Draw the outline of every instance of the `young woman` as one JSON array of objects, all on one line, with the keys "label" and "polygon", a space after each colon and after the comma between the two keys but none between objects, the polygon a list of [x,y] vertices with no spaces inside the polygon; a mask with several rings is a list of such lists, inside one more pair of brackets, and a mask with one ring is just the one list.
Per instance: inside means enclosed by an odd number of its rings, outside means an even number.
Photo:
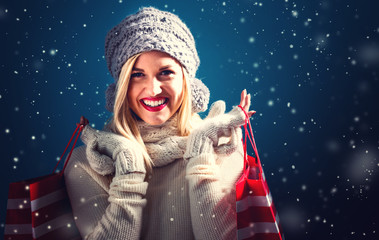
[{"label": "young woman", "polygon": [[[81,138],[85,145],[75,150],[65,171],[65,179],[77,226],[84,239],[236,239],[235,184],[241,174],[243,166],[243,153],[240,127],[244,122],[247,115],[238,107],[234,107],[232,111],[225,114],[225,103],[221,101],[214,103],[205,119],[201,119],[197,112],[206,110],[210,93],[201,81],[195,78],[199,60],[192,35],[184,23],[174,14],[149,7],[129,16],[108,33],[105,46],[107,65],[116,82],[106,90],[107,108],[113,112],[113,117],[103,131],[96,131],[87,125],[84,129]],[[240,106],[251,116],[254,112],[249,110],[251,97],[243,90],[241,95]]]}]

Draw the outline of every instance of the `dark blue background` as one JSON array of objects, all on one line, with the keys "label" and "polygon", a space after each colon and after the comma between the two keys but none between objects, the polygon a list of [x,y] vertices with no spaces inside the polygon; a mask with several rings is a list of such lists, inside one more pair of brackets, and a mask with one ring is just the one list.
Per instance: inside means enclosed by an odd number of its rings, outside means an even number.
[{"label": "dark blue background", "polygon": [[252,104],[257,113],[252,120],[255,136],[269,184],[287,239],[378,239],[378,233],[378,183],[379,121],[378,116],[379,32],[378,1],[319,0],[315,1],[272,0],[268,1],[179,1],[169,0],[158,3],[151,1],[72,1],[24,1],[0,1],[0,63],[1,149],[0,224],[4,228],[8,183],[51,173],[81,115],[86,116],[95,128],[101,129],[110,115],[105,109],[104,90],[113,80],[108,73],[104,57],[104,38],[108,30],[128,15],[135,12],[142,6],[153,6],[178,14],[189,27],[195,37],[201,62],[197,75],[211,90],[211,102],[221,99],[226,101],[228,110],[239,102],[239,93],[245,88],[253,95]]}]

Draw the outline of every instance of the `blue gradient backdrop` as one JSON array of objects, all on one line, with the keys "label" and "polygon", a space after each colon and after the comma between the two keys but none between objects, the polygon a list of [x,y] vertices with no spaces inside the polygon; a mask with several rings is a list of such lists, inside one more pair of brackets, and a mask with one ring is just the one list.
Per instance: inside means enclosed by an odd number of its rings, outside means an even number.
[{"label": "blue gradient backdrop", "polygon": [[51,173],[81,115],[86,116],[95,127],[100,129],[111,115],[105,110],[104,90],[113,80],[108,73],[104,57],[104,37],[110,28],[142,6],[152,6],[178,14],[190,28],[195,37],[201,61],[198,75],[211,90],[211,102],[221,99],[226,101],[228,111],[239,102],[239,94],[245,87],[252,95],[252,104],[257,113],[252,120],[255,136],[268,181],[287,239],[378,239],[378,182],[379,122],[378,118],[379,20],[377,13],[378,1],[320,0],[315,1],[281,0],[259,1],[150,1],[96,1],[92,0],[72,1],[2,1],[0,3],[0,104],[1,108],[0,129],[1,150],[0,225],[4,230],[8,183]]}]

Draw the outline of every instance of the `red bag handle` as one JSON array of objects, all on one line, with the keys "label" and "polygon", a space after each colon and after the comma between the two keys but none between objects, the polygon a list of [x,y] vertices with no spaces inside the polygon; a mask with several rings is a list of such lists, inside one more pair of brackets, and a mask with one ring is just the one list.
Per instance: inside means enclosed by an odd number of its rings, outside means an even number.
[{"label": "red bag handle", "polygon": [[[246,116],[244,127],[245,128],[245,132],[244,147],[245,153],[244,153],[246,164],[248,164],[247,153],[246,139],[249,138],[250,142],[251,143],[255,153],[256,157],[256,164],[258,165],[260,173],[259,172],[259,176],[260,180],[265,180],[263,177],[263,171],[258,152],[255,142],[255,141],[252,129],[250,122],[249,117],[246,111],[239,105],[239,106],[245,114]],[[276,219],[273,208],[271,206],[270,208],[269,207],[270,211],[274,219]],[[284,239],[282,237],[281,229],[279,232],[279,238],[280,240]],[[267,197],[268,193],[268,192],[266,188],[264,188],[264,190]],[[248,172],[246,171],[243,172],[246,173]],[[249,129],[246,127],[249,126]],[[245,175],[244,177],[246,178],[246,174]]]},{"label": "red bag handle", "polygon": [[261,169],[261,164],[260,159],[256,145],[252,129],[249,117],[247,113],[243,107],[239,105],[238,105],[245,114],[246,115],[244,127],[245,131],[244,144],[244,157],[246,162],[248,161],[247,158],[247,147],[246,143],[247,139],[248,138],[250,142],[252,147],[253,147],[254,153],[256,157],[256,163]]},{"label": "red bag handle", "polygon": [[76,137],[72,147],[70,151],[66,161],[60,174],[63,175],[65,169],[73,151],[77,142],[79,136],[86,124],[88,124],[88,122],[84,122],[86,123],[78,123],[76,124],[77,126],[68,143],[64,151],[56,165],[53,171],[53,175],[54,174],[65,153],[72,141],[76,133]]}]

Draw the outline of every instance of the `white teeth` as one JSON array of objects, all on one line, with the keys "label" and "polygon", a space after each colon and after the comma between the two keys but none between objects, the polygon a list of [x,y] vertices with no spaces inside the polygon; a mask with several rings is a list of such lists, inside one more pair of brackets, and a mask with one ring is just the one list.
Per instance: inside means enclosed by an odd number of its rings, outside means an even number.
[{"label": "white teeth", "polygon": [[165,100],[152,101],[148,100],[143,100],[144,104],[151,107],[156,107],[163,104],[165,101]]}]

